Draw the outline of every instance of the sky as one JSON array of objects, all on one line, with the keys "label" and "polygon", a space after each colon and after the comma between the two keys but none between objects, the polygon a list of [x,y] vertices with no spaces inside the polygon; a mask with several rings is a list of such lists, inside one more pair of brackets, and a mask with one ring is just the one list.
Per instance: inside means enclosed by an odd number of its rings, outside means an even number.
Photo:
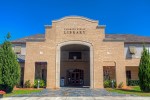
[{"label": "sky", "polygon": [[7,33],[10,32],[11,34],[11,40],[13,40],[21,38],[39,33],[43,33],[44,35],[45,30],[44,25],[52,25],[51,21],[54,20],[62,18],[62,17],[75,15],[79,16],[83,16],[91,19],[98,20],[100,25],[106,25],[106,33],[113,34],[133,34],[137,35],[150,37],[150,0],[0,0],[0,42],[3,42]]}]

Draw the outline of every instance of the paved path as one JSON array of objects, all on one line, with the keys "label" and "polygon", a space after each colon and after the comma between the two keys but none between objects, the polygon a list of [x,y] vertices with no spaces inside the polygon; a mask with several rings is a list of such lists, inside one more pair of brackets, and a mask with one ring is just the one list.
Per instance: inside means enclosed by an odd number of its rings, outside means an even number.
[{"label": "paved path", "polygon": [[18,95],[14,97],[93,97],[108,96],[134,96],[132,95],[119,94],[117,93],[109,92],[104,89],[98,89],[82,88],[69,88],[63,87],[65,88],[56,89],[58,90],[44,89],[43,91],[36,93],[29,94],[23,95]]},{"label": "paved path", "polygon": [[12,97],[0,99],[1,100],[150,100],[150,98],[148,97],[114,97],[108,96],[104,96],[102,97]]},{"label": "paved path", "polygon": [[104,89],[97,89],[81,88],[60,88],[62,89],[54,90],[48,89],[44,89],[44,90],[38,93],[35,93],[23,95],[19,95],[12,97],[6,98],[1,99],[3,100],[136,100],[134,99],[141,100],[150,100],[150,98],[134,96],[135,95],[128,95],[115,93],[109,92]]}]

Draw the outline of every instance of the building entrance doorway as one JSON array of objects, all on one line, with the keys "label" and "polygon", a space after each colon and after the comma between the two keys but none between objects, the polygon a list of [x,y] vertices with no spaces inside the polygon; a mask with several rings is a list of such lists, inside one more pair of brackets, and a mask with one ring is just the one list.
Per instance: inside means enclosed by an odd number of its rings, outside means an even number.
[{"label": "building entrance doorway", "polygon": [[81,87],[93,87],[93,65],[92,67],[93,61],[93,55],[92,51],[93,51],[89,45],[85,43],[86,44],[78,43],[74,43],[72,44],[68,44],[61,46],[60,47],[60,51],[58,57],[59,59],[60,57],[60,62],[57,64],[59,65],[58,69],[56,67],[56,72],[58,71],[58,74],[56,74],[56,78],[59,79],[56,85],[56,86],[65,87],[69,86],[74,87],[78,86]]},{"label": "building entrance doorway", "polygon": [[68,70],[67,73],[67,82],[68,86],[83,86],[84,82],[84,71],[80,69],[75,69],[73,70]]}]

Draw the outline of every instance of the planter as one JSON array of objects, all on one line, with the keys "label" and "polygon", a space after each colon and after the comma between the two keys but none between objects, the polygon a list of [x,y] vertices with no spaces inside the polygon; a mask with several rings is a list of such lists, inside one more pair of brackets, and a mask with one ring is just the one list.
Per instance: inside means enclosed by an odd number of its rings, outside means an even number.
[{"label": "planter", "polygon": [[0,98],[3,98],[3,94],[0,94]]}]

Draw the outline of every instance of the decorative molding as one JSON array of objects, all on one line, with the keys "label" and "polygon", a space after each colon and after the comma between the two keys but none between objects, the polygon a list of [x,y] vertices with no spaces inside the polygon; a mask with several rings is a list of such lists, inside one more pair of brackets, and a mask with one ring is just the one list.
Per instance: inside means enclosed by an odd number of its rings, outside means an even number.
[{"label": "decorative molding", "polygon": [[54,23],[62,21],[68,19],[80,19],[84,20],[95,23],[98,23],[98,20],[95,20],[91,19],[81,16],[67,16],[60,19],[51,21]]}]

